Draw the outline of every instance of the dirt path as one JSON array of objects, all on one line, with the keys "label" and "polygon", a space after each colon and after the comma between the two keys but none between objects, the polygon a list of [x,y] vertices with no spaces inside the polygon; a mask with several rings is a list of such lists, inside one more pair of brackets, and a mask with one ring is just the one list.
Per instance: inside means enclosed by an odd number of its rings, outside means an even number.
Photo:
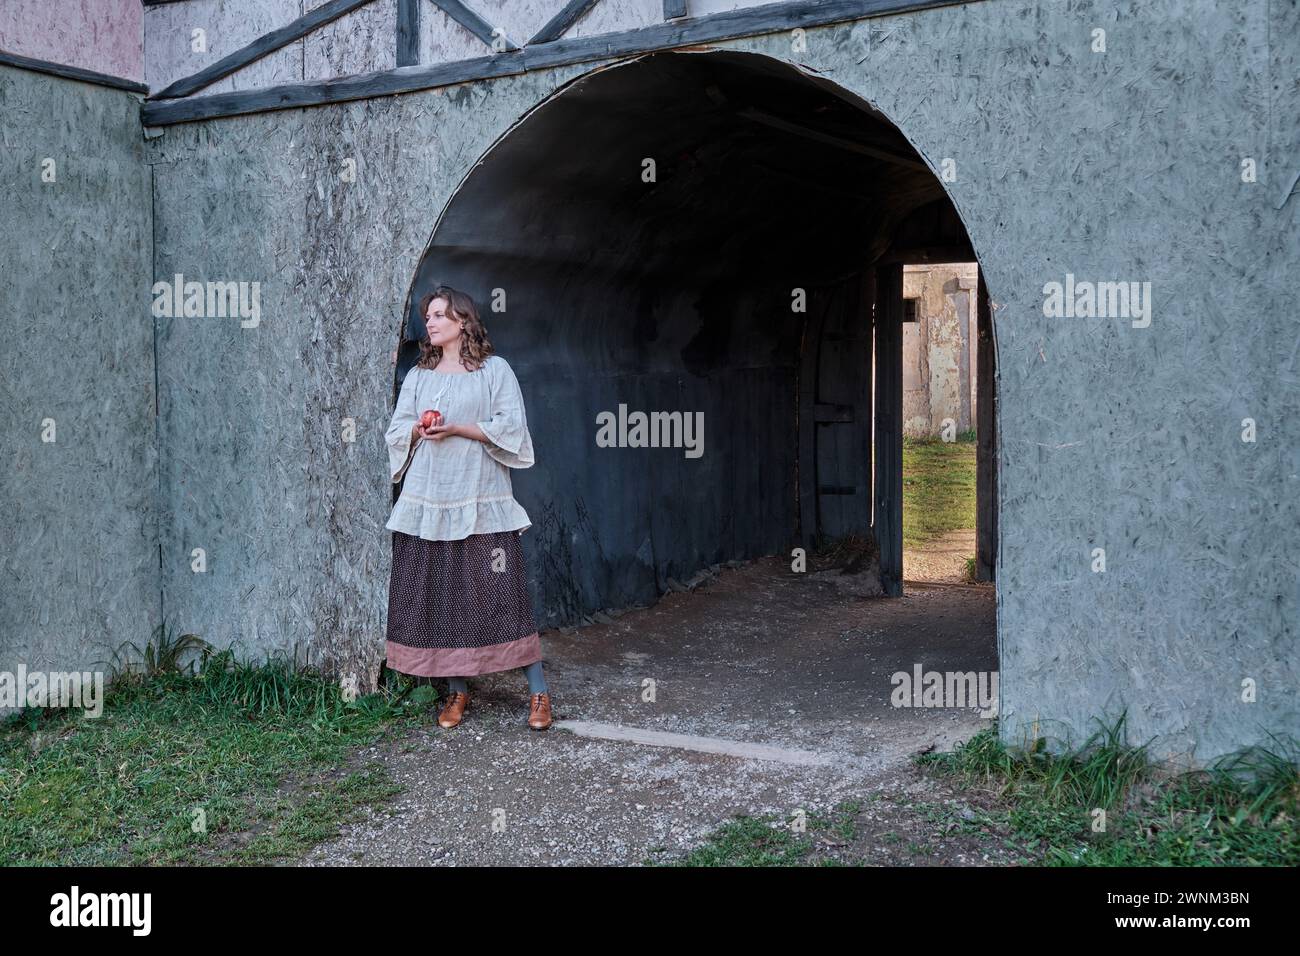
[{"label": "dirt path", "polygon": [[863,599],[769,558],[723,572],[691,592],[668,594],[652,607],[629,611],[604,624],[542,634],[557,719],[709,738],[801,752],[796,763],[589,737],[556,727],[542,734],[526,729],[526,684],[517,672],[471,680],[471,709],[459,729],[421,731],[358,754],[358,761],[381,761],[405,791],[394,803],[309,853],[306,864],[632,864],[676,855],[700,844],[718,825],[736,815],[827,813],[844,800],[865,800],[862,855],[869,862],[981,863],[1003,858],[986,846],[947,838],[917,807],[956,799],[909,767],[909,754],[928,748],[947,749],[986,726],[974,710],[893,708],[891,674],[913,668],[986,671],[996,669],[993,592],[974,588],[917,587],[898,600]]},{"label": "dirt path", "polygon": [[974,529],[949,532],[925,543],[920,547],[904,549],[903,567],[905,580],[957,583],[964,582],[966,561],[976,554],[976,533]]}]

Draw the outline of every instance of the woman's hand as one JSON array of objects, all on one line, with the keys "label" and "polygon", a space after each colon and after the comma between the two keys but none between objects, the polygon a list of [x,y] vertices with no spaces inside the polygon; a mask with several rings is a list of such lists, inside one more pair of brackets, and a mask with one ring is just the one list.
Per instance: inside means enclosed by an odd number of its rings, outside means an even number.
[{"label": "woman's hand", "polygon": [[427,432],[428,436],[438,441],[450,436],[462,437],[481,442],[486,442],[490,440],[480,427],[476,424],[469,423],[456,425],[446,424],[433,427]]},{"label": "woman's hand", "polygon": [[425,437],[440,441],[450,436],[463,436],[463,427],[459,425],[447,424],[442,424],[433,426],[424,432]]},{"label": "woman's hand", "polygon": [[482,442],[488,441],[486,434],[476,425],[470,424],[454,424],[442,423],[425,429],[418,422],[413,428],[412,432],[413,440],[417,437],[441,441],[449,437],[463,437]]}]

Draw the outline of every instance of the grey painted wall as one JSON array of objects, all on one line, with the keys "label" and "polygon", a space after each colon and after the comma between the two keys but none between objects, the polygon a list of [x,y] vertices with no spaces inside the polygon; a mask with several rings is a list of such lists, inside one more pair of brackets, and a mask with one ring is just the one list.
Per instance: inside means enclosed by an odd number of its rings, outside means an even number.
[{"label": "grey painted wall", "polygon": [[[1091,716],[1128,707],[1135,739],[1157,736],[1156,751],[1210,757],[1277,731],[1300,732],[1296,700],[1298,414],[1297,349],[1285,280],[1297,265],[1297,88],[1300,15],[1294,2],[1213,3],[1178,0],[1062,5],[1006,0],[809,30],[805,52],[781,35],[718,44],[799,63],[863,97],[891,117],[932,166],[956,160],[950,193],[968,228],[996,303],[1001,441],[999,615],[1004,731],[1012,739],[1031,727],[1080,735]],[[164,609],[217,643],[238,640],[256,651],[312,647],[318,660],[343,671],[373,668],[381,654],[388,553],[382,435],[388,416],[390,358],[411,278],[451,191],[511,123],[587,67],[570,67],[404,97],[172,127],[147,147],[156,182],[156,275],[261,282],[262,318],[256,329],[225,318],[158,322]],[[1081,279],[1151,281],[1155,313],[1148,329],[1121,319],[1046,319],[1042,286],[1069,273]],[[1242,157],[1257,161],[1258,183],[1241,182]],[[191,571],[192,548],[207,549],[208,571]],[[1244,417],[1257,422],[1257,442],[1240,441]],[[1240,701],[1245,679],[1258,683],[1258,703]],[[1106,548],[1106,573],[1090,570],[1095,547]],[[341,440],[342,418],[357,423],[355,443]],[[356,183],[339,176],[347,157],[357,161]],[[1105,29],[1107,53],[1093,52],[1093,30]],[[542,385],[524,381],[525,396],[544,402]],[[143,502],[134,487],[117,500]]]},{"label": "grey painted wall", "polygon": [[[150,172],[144,161],[138,95],[0,66],[0,339],[0,446],[5,466],[0,474],[0,671],[86,669],[128,640],[144,645],[159,620],[153,349],[148,290],[151,219]],[[54,442],[42,442],[45,419],[54,419]],[[42,181],[45,159],[53,159],[55,182]]]},{"label": "grey painted wall", "polygon": [[[248,652],[293,651],[344,673],[374,674],[382,660],[390,543],[385,529],[392,493],[383,473],[384,434],[391,412],[392,354],[407,291],[441,205],[497,132],[490,122],[447,122],[452,116],[501,113],[503,127],[564,79],[558,73],[510,78],[505,84],[354,103],[340,109],[284,112],[172,130],[150,143],[158,206],[156,274],[260,283],[261,321],[252,329],[233,319],[179,319],[159,326],[160,431],[169,455],[162,465],[163,587],[165,605],[217,644],[238,643]],[[207,571],[192,571],[194,548],[205,548]],[[343,441],[344,418],[355,422],[356,442]],[[344,179],[354,159],[357,179]]]},{"label": "grey painted wall", "polygon": [[[1003,709],[1010,737],[1040,718],[1080,733],[1091,716],[1127,706],[1137,738],[1160,734],[1158,749],[1213,755],[1277,729],[1295,731],[1296,544],[1276,529],[1296,527],[1296,356],[1281,278],[1296,259],[1296,199],[1277,207],[1295,170],[1295,4],[1134,3],[1055,5],[1007,0],[808,31],[808,51],[795,54],[786,35],[721,43],[803,64],[865,98],[893,119],[932,166],[953,157],[958,175],[949,190],[970,231],[997,304],[1002,436],[1000,609]],[[312,640],[358,662],[381,642],[386,580],[388,491],[381,474],[389,357],[410,279],[438,214],[458,182],[511,123],[582,69],[573,67],[394,99],[171,128],[150,146],[158,174],[159,269],[236,274],[265,281],[263,327],[242,334],[215,323],[162,333],[163,414],[192,498],[177,494],[178,474],[166,472],[166,602],[199,628],[277,646]],[[1155,317],[1145,330],[1120,319],[1045,319],[1042,287],[1069,272],[1080,278],[1152,281]],[[220,540],[221,566],[202,581],[177,565],[199,538]],[[359,182],[343,185],[336,173],[346,155],[358,159]],[[337,439],[342,416],[358,420],[356,444]],[[1241,157],[1256,158],[1260,182],[1241,183]],[[1241,704],[1240,682],[1258,681],[1260,702]],[[1260,441],[1241,443],[1242,418],[1256,419]],[[1107,572],[1091,572],[1092,548],[1106,548]],[[1107,30],[1107,53],[1091,51],[1095,28]],[[224,440],[193,433],[201,414]]]}]

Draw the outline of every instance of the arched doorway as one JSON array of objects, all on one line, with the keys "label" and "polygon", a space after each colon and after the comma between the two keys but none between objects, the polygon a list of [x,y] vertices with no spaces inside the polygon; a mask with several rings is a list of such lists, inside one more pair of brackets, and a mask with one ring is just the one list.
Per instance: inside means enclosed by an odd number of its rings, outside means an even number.
[{"label": "arched doorway", "polygon": [[[418,356],[420,295],[443,281],[475,295],[498,351],[512,363],[524,390],[540,460],[515,489],[537,529],[526,549],[540,594],[539,625],[564,624],[603,607],[647,602],[703,567],[858,534],[875,543],[885,594],[901,591],[901,340],[903,264],[921,257],[976,259],[963,225],[938,178],[889,120],[855,95],[770,57],[734,52],[672,52],[648,55],[593,72],[572,82],[515,124],[474,167],[441,214],[410,290],[395,387]],[[637,447],[635,414],[661,415],[671,447]],[[598,415],[619,422],[613,448],[597,442]]]}]

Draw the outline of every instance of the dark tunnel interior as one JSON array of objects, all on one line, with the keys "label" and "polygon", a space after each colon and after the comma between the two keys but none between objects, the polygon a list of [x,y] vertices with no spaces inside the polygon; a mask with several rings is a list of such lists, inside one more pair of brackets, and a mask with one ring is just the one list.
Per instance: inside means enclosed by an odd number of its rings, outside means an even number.
[{"label": "dark tunnel interior", "polygon": [[[651,54],[580,78],[533,111],[497,142],[457,191],[439,221],[412,285],[399,351],[396,387],[418,356],[418,298],[442,282],[474,295],[494,346],[513,366],[524,393],[538,464],[513,475],[515,494],[534,524],[524,538],[541,627],[569,623],[596,609],[644,603],[713,562],[780,553],[823,536],[862,530],[871,515],[870,353],[853,345],[871,332],[871,267],[894,250],[924,246],[970,247],[964,228],[937,178],[890,122],[865,103],[824,81],[767,57],[723,51]],[[703,455],[688,458],[683,448],[596,447],[597,414],[639,411],[703,412]],[[858,406],[858,427],[829,434],[809,412],[811,402],[848,421]],[[795,289],[806,290],[806,311],[796,311]],[[653,181],[643,178],[646,160],[654,161]]]}]

